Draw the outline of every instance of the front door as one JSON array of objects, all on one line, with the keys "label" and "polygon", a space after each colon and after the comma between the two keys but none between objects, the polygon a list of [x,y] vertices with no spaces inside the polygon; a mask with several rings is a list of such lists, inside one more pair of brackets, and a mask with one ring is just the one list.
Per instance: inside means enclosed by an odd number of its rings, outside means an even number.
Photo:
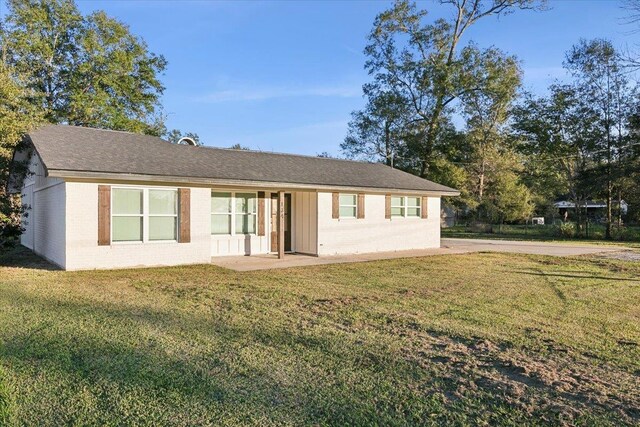
[{"label": "front door", "polygon": [[[277,193],[271,193],[271,213],[270,217],[271,243],[271,252],[278,252],[278,211],[278,197]],[[291,252],[291,219],[290,215],[291,205],[291,194],[285,193],[284,225],[285,252]]]}]

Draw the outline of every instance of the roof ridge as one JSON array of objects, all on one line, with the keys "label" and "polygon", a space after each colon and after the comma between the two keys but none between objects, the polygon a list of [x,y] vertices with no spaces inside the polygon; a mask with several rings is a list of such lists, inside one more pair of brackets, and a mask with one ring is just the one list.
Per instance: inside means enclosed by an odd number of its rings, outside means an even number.
[{"label": "roof ridge", "polygon": [[131,135],[142,136],[161,139],[166,142],[171,143],[161,137],[154,135],[129,131],[111,129],[101,128],[86,126],[75,125],[60,123],[49,123],[42,127],[48,126],[59,127],[75,128],[80,129],[85,129],[95,131],[102,131],[107,132],[122,133]]}]

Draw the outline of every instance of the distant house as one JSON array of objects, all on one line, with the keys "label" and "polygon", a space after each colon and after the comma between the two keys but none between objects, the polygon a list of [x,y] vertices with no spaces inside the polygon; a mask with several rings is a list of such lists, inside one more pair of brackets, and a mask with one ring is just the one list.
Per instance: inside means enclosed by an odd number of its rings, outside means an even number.
[{"label": "distant house", "polygon": [[316,256],[440,247],[440,197],[460,194],[455,190],[380,164],[304,156],[170,144],[160,138],[130,133],[51,124],[29,134],[27,138],[28,148],[15,154],[15,159],[28,162],[31,174],[14,188],[23,195],[23,203],[29,207],[22,244],[67,270],[207,263],[214,257],[229,255],[249,255],[294,252]]},{"label": "distant house", "polygon": [[[607,206],[606,201],[601,201],[587,200],[581,206],[582,208],[589,216],[594,217],[605,214]],[[559,211],[560,215],[564,215],[568,212],[575,211],[576,203],[564,200],[555,202],[554,205]],[[620,204],[620,207],[622,215],[626,215],[628,210],[628,205],[623,199]],[[617,210],[618,208],[618,201],[613,201],[613,208]]]}]

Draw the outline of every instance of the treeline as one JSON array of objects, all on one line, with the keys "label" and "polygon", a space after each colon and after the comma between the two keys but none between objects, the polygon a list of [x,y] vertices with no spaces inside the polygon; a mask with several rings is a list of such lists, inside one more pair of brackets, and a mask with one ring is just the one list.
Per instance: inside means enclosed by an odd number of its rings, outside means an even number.
[{"label": "treeline", "polygon": [[[640,118],[637,82],[631,78],[638,64],[633,57],[626,57],[607,40],[581,40],[567,52],[563,65],[570,77],[570,82],[552,84],[544,97],[522,91],[522,68],[516,57],[493,47],[483,48],[472,42],[462,44],[461,40],[469,28],[481,19],[508,14],[518,9],[536,9],[543,13],[545,4],[532,1],[475,1],[453,0],[441,2],[453,8],[454,19],[429,21],[426,11],[407,1],[397,1],[391,9],[377,16],[365,52],[367,59],[365,66],[373,80],[363,88],[367,103],[363,109],[353,113],[347,136],[341,146],[343,153],[349,157],[379,161],[461,190],[462,197],[446,201],[470,219],[491,222],[521,222],[534,215],[548,215],[554,211],[553,202],[562,198],[577,204],[574,215],[579,225],[585,221],[584,203],[589,199],[607,201],[607,237],[611,236],[612,226],[640,220],[638,179],[640,175],[639,146]],[[618,207],[623,199],[631,205],[626,219]]]}]

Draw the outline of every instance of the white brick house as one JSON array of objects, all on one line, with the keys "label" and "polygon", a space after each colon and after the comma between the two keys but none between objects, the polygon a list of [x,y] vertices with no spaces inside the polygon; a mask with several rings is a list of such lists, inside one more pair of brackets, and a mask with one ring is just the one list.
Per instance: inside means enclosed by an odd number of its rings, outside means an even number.
[{"label": "white brick house", "polygon": [[21,244],[66,270],[208,263],[212,257],[294,252],[320,256],[327,255],[432,248],[440,246],[440,197],[458,195],[457,191],[380,164],[292,155],[169,144],[159,138],[129,133],[52,124],[29,134],[26,149],[15,154],[15,160],[28,162],[30,173],[18,187],[27,208]]}]

